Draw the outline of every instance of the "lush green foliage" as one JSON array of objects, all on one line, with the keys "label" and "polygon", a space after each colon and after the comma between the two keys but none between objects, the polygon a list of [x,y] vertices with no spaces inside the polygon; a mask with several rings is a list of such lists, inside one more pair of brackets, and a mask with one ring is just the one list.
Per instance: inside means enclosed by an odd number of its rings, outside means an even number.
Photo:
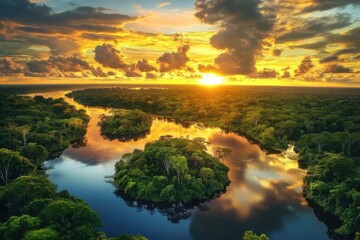
[{"label": "lush green foliage", "polygon": [[0,116],[0,148],[6,148],[11,150],[20,152],[23,156],[27,158],[37,167],[41,165],[43,161],[47,160],[49,156],[53,157],[59,154],[73,142],[82,138],[86,132],[86,128],[89,118],[86,114],[85,110],[76,110],[74,106],[68,104],[62,99],[45,99],[39,95],[34,98],[19,96],[0,94],[0,103],[1,107]]},{"label": "lush green foliage", "polygon": [[264,234],[262,234],[259,236],[254,233],[252,232],[254,231],[246,231],[243,237],[243,240],[269,240],[269,238]]},{"label": "lush green foliage", "polygon": [[91,89],[73,92],[70,95],[83,104],[131,109],[135,108],[152,113],[172,117],[180,121],[200,121],[210,126],[217,126],[227,130],[238,132],[258,142],[264,147],[275,149],[285,149],[289,142],[295,143],[301,157],[300,162],[302,167],[309,169],[308,175],[305,180],[305,190],[306,196],[323,209],[339,217],[343,224],[336,232],[340,234],[353,234],[360,229],[360,209],[359,197],[360,185],[359,181],[360,171],[360,107],[360,91],[355,89],[276,88],[254,87],[219,87],[215,88],[193,87],[168,87],[168,89],[146,89],[135,91],[128,89]]},{"label": "lush green foliage", "polygon": [[3,219],[8,219],[0,227],[0,238],[5,240],[28,239],[39,239],[40,236],[47,236],[51,239],[96,239],[98,234],[96,229],[101,223],[97,214],[82,201],[71,196],[66,192],[56,193],[56,188],[49,180],[41,176],[21,176],[0,189],[0,201],[3,208],[1,212]]},{"label": "lush green foliage", "polygon": [[203,143],[184,139],[170,139],[168,140],[161,140],[149,143],[145,147],[144,151],[136,150],[131,154],[127,154],[116,164],[115,185],[126,194],[135,199],[156,202],[178,202],[176,201],[188,202],[195,200],[206,199],[216,192],[222,191],[229,182],[227,176],[228,168],[205,151],[206,147]]},{"label": "lush green foliage", "polygon": [[127,141],[132,139],[136,139],[144,136],[150,131],[151,123],[152,125],[152,120],[150,116],[144,112],[140,110],[114,110],[111,116],[102,116],[100,123],[101,129],[101,133],[110,139],[116,138],[123,141]]}]

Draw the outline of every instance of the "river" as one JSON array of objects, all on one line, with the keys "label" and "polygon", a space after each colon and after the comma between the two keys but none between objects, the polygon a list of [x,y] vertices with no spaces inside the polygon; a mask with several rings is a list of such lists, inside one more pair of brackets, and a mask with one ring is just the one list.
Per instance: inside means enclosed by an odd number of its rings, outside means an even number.
[{"label": "river", "polygon": [[[173,122],[157,118],[153,122],[150,133],[144,138],[136,141],[122,142],[115,140],[111,141],[101,137],[98,124],[100,115],[108,113],[110,109],[95,107],[86,107],[65,96],[66,91],[51,92],[32,94],[55,98],[62,97],[69,103],[86,110],[91,119],[88,126],[85,146],[70,146],[58,158],[45,162],[49,179],[58,186],[58,190],[67,190],[73,195],[82,199],[98,212],[103,223],[102,230],[110,237],[122,234],[141,234],[152,240],[184,240],[188,239],[203,240],[221,239],[240,240],[245,230],[252,230],[256,233],[266,233],[271,240],[313,240],[319,240],[328,239],[327,228],[316,216],[302,195],[302,180],[305,175],[304,171],[298,168],[297,156],[292,148],[281,154],[267,154],[260,149],[258,145],[253,144],[243,137],[232,133],[226,133],[218,128],[205,128],[196,126],[184,127]],[[132,152],[134,148],[143,149],[146,143],[157,139],[164,135],[171,135],[175,137],[183,137],[191,139],[198,137],[204,138],[210,143],[209,148],[222,147],[233,149],[231,153],[222,160],[230,169],[229,176],[231,182],[224,194],[217,198],[190,209],[162,209],[141,205],[124,199],[114,193],[116,189],[110,182],[108,177],[114,174],[114,165],[124,153]],[[186,218],[179,220],[179,216]]]}]

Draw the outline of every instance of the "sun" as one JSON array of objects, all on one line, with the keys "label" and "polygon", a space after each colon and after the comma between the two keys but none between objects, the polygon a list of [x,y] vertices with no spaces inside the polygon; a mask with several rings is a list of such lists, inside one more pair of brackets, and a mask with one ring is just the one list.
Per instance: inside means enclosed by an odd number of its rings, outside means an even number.
[{"label": "sun", "polygon": [[202,74],[202,79],[199,80],[199,83],[205,85],[211,86],[223,84],[224,80],[224,78],[219,76],[213,75],[215,74]]}]

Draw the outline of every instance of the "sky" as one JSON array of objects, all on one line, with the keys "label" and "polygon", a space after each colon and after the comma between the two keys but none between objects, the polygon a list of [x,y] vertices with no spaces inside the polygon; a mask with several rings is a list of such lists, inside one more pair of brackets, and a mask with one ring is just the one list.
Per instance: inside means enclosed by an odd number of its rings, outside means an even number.
[{"label": "sky", "polygon": [[205,77],[209,79],[221,78],[225,84],[307,86],[333,86],[360,87],[360,0],[192,0],[170,1],[140,0],[0,0],[0,84],[121,83],[155,83],[182,84],[197,83]]}]

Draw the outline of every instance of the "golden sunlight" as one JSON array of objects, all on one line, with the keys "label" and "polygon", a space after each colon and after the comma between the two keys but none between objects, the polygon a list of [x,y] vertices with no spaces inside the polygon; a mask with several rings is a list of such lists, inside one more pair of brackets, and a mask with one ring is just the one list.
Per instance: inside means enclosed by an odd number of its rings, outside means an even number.
[{"label": "golden sunlight", "polygon": [[213,74],[202,74],[202,79],[199,80],[199,83],[205,85],[211,86],[215,85],[219,85],[223,83],[224,82],[224,78],[219,76],[217,76]]}]

